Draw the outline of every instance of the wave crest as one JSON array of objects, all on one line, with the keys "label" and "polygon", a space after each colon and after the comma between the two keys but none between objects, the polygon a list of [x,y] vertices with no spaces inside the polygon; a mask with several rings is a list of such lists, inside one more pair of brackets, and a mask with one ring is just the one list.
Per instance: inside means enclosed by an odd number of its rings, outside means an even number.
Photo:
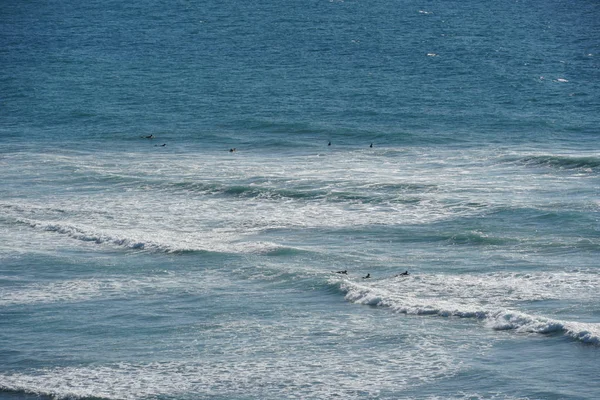
[{"label": "wave crest", "polygon": [[66,224],[50,223],[45,223],[24,219],[19,219],[18,222],[29,226],[33,228],[65,235],[78,240],[89,242],[94,242],[100,244],[106,243],[135,250],[144,250],[148,249],[161,250],[167,252],[172,250],[168,248],[162,248],[158,245],[150,242],[139,241],[134,239],[115,236],[107,233],[88,231],[82,228]]},{"label": "wave crest", "polygon": [[[503,305],[491,288],[486,298],[486,287],[475,281],[465,283],[458,294],[457,288],[449,287],[435,291],[431,287],[423,288],[410,288],[409,280],[403,280],[404,286],[401,291],[396,289],[391,285],[382,285],[377,282],[359,283],[345,279],[338,283],[347,301],[357,304],[391,308],[394,312],[412,315],[425,315],[445,317],[474,318],[482,321],[490,328],[496,330],[514,330],[518,332],[545,334],[559,333],[582,342],[595,345],[600,345],[600,324],[566,321],[532,314],[511,309],[508,301]],[[472,299],[470,294],[472,290],[484,293],[482,301],[481,293],[478,299]],[[526,286],[532,285],[530,277],[526,275],[523,279]],[[431,285],[439,287],[444,284],[438,282]],[[536,295],[539,299],[543,299],[544,294]],[[514,297],[520,299],[517,292]],[[499,291],[506,291],[506,286]],[[390,278],[387,282],[395,282]]]}]

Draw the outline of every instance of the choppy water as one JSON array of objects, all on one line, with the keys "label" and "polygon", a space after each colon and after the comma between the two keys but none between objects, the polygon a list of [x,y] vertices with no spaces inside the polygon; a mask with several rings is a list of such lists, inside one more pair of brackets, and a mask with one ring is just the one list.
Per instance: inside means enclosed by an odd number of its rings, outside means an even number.
[{"label": "choppy water", "polygon": [[600,160],[598,130],[600,119],[600,5],[594,1],[525,3],[336,1],[280,2],[22,2],[0,6],[0,398],[157,399],[368,399],[595,399],[599,397],[600,337]]}]

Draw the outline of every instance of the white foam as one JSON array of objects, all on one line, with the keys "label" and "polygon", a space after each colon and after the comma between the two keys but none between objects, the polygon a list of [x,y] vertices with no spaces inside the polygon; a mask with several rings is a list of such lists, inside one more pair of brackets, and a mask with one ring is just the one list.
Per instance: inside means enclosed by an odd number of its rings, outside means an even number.
[{"label": "white foam", "polygon": [[[281,159],[245,156],[237,159],[235,163],[224,163],[222,158],[209,154],[201,160],[184,155],[179,158],[166,160],[129,155],[132,159],[126,164],[114,160],[80,156],[61,157],[46,155],[56,167],[75,169],[91,181],[89,185],[103,189],[91,194],[74,191],[67,196],[51,196],[38,201],[33,197],[18,203],[35,214],[24,211],[22,217],[49,224],[65,224],[61,218],[68,217],[72,226],[78,228],[85,226],[98,230],[138,227],[139,231],[150,232],[178,227],[186,231],[205,226],[211,229],[217,226],[237,227],[239,232],[248,227],[332,227],[428,223],[451,218],[467,211],[462,207],[448,206],[448,191],[435,189],[465,171],[454,171],[452,164],[435,175],[423,174],[429,162],[443,160],[445,155],[419,155],[417,163],[406,164],[405,159],[385,158],[374,164],[372,154],[354,153],[335,154],[318,160],[309,157],[299,157],[292,162]],[[233,196],[224,201],[219,190],[208,190],[213,185],[226,189],[236,185],[255,185],[259,190],[258,198]],[[279,195],[279,190],[308,193],[312,191],[323,194],[313,198],[289,198]],[[398,186],[398,190],[371,190],[379,183]],[[355,200],[336,201],[336,195],[341,194],[359,195]],[[65,210],[63,215],[50,214],[53,209]],[[379,201],[362,201],[374,195],[379,197]],[[196,190],[194,185],[207,190]]]},{"label": "white foam", "polygon": [[[478,214],[497,205],[531,206],[530,181],[504,172],[494,174],[489,168],[506,168],[506,163],[490,164],[486,152],[434,152],[421,149],[406,149],[399,158],[395,149],[382,150],[376,157],[370,152],[352,151],[329,154],[325,157],[299,156],[292,160],[240,152],[235,163],[224,162],[223,155],[207,154],[200,159],[185,153],[175,158],[164,155],[124,154],[103,154],[102,158],[83,154],[58,155],[48,154],[29,154],[21,160],[15,160],[15,165],[48,163],[53,167],[29,172],[51,182],[56,171],[75,170],[86,187],[62,193],[27,192],[34,189],[23,187],[24,194],[17,201],[0,203],[8,221],[20,221],[35,229],[60,235],[85,242],[135,250],[172,252],[194,250],[233,252],[264,252],[265,243],[251,243],[254,235],[270,229],[342,228],[381,225],[391,226],[432,223]],[[258,190],[236,192],[237,185]],[[436,174],[423,173],[437,165]],[[456,181],[460,181],[460,192],[456,191]],[[61,175],[63,180],[69,180],[68,175]]]},{"label": "white foam", "polygon": [[538,315],[528,311],[518,309],[523,302],[537,302],[547,300],[569,300],[586,301],[590,303],[597,301],[597,288],[600,283],[600,276],[593,272],[511,274],[463,275],[459,276],[437,275],[426,275],[357,282],[348,279],[332,278],[333,282],[338,282],[348,301],[359,304],[388,307],[399,313],[418,315],[434,315],[446,317],[477,318],[493,329],[535,333],[551,333],[558,332],[586,343],[600,344],[600,323],[590,323],[566,321],[561,318]]},{"label": "white foam", "polygon": [[491,312],[487,315],[486,324],[492,328],[498,330],[514,330],[521,332],[546,334],[553,333],[561,333],[572,338],[588,344],[600,345],[600,324],[596,323],[588,323],[565,321],[539,316],[530,315],[522,312],[503,310]]},{"label": "white foam", "polygon": [[[469,213],[473,210],[456,207],[449,208],[441,204],[434,198],[424,199],[414,202],[397,202],[392,199],[378,203],[364,203],[360,201],[329,201],[325,198],[283,200],[275,198],[232,198],[226,201],[214,196],[203,194],[184,199],[169,194],[143,193],[114,194],[85,200],[75,198],[42,206],[33,201],[23,202],[19,205],[5,203],[6,217],[37,230],[63,235],[79,241],[120,247],[137,250],[173,252],[186,251],[264,252],[264,245],[244,243],[248,237],[267,229],[324,228],[340,228],[352,226],[429,223],[442,220],[458,213]],[[337,189],[327,189],[333,193]],[[141,207],[140,202],[147,204]]]},{"label": "white foam", "polygon": [[250,352],[249,356],[233,354],[213,360],[207,357],[194,361],[139,363],[124,363],[104,365],[30,370],[23,373],[0,374],[0,388],[55,397],[59,399],[70,398],[140,399],[166,395],[170,396],[191,395],[195,398],[211,398],[217,395],[226,398],[248,397],[253,398],[311,398],[316,399],[376,397],[382,391],[397,392],[454,374],[460,367],[444,354],[441,347],[420,339],[422,346],[405,344],[402,349],[394,350],[393,358],[383,359],[366,348],[360,354],[332,353],[324,348],[316,359],[311,351],[305,351],[301,348],[287,348],[285,356],[274,352]]},{"label": "white foam", "polygon": [[36,284],[23,287],[14,287],[0,289],[0,306],[4,306],[20,304],[49,303],[60,301],[80,301],[102,296],[110,297],[116,295],[121,294],[127,285],[122,282],[111,280],[72,280],[48,283],[46,284]]},{"label": "white foam", "polygon": [[142,293],[147,295],[172,291],[188,293],[205,293],[213,288],[234,287],[228,277],[218,271],[204,271],[201,278],[188,274],[175,274],[166,273],[162,275],[148,276],[136,278],[114,276],[110,277],[66,280],[61,280],[44,283],[38,283],[21,286],[14,285],[6,288],[0,288],[0,306],[6,306],[43,303],[68,302],[79,302],[97,299],[105,299],[124,298],[130,296],[136,296]]},{"label": "white foam", "polygon": [[94,242],[99,244],[108,243],[118,246],[134,249],[143,249],[147,247],[158,247],[158,246],[134,240],[129,238],[114,236],[106,232],[100,231],[95,232],[91,229],[82,228],[68,224],[39,222],[26,219],[19,219],[18,222],[24,223],[34,228],[66,235],[77,240]]}]

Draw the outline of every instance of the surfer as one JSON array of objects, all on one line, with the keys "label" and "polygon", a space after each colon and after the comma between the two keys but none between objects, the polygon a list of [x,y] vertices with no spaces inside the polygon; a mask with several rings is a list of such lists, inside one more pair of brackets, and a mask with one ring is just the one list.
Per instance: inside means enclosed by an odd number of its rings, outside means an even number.
[{"label": "surfer", "polygon": [[347,274],[347,270],[343,270],[341,271],[336,271],[337,274]]},{"label": "surfer", "polygon": [[369,147],[372,148],[373,148],[373,143],[371,143]]},{"label": "surfer", "polygon": [[369,272],[367,275],[362,278],[365,279],[369,279],[371,277]]},{"label": "surfer", "polygon": [[409,272],[407,271],[404,272],[396,275],[396,277],[401,276],[408,276],[409,274]]},{"label": "surfer", "polygon": [[154,138],[153,134],[146,136],[140,136],[141,138],[152,139]]},{"label": "surfer", "polygon": [[331,141],[329,141],[328,144],[328,146],[331,146]]}]

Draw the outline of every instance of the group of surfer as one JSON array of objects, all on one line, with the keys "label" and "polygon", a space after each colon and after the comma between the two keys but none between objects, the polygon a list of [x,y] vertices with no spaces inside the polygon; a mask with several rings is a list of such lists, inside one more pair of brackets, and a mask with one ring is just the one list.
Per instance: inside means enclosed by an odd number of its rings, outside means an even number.
[{"label": "group of surfer", "polygon": [[[149,134],[151,135],[144,136],[140,136],[140,138],[149,139],[153,139],[155,138],[153,134]],[[230,148],[228,151],[231,153],[235,152],[238,150],[235,148]],[[155,145],[155,147],[165,147],[166,145],[166,143],[165,143],[161,145]],[[331,141],[328,141],[328,146],[330,146],[332,145]],[[370,143],[370,148],[373,148],[373,143]]]},{"label": "group of surfer", "polygon": [[[404,276],[408,276],[410,272],[406,271],[405,272],[395,275],[394,277]],[[348,274],[347,270],[339,270],[341,271],[337,271],[334,273],[346,275]],[[362,277],[362,279],[370,279],[371,277],[370,273],[366,274],[368,275]]]}]

